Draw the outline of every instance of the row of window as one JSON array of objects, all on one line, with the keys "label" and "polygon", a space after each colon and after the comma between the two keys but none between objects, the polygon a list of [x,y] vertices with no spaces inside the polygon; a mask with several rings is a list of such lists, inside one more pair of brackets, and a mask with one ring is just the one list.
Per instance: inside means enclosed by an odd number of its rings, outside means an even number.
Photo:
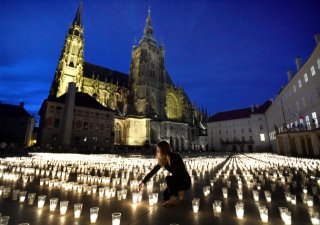
[{"label": "row of window", "polygon": [[[264,128],[263,127],[263,125],[259,125],[259,129],[261,132]],[[241,133],[244,133],[245,131],[245,129],[243,128],[241,128]],[[233,134],[237,133],[237,130],[235,129],[233,129]],[[248,128],[248,132],[251,133],[252,131],[252,129],[250,128]],[[227,130],[226,129],[225,134],[229,134],[229,131]],[[222,130],[219,130],[219,134],[222,134]],[[213,135],[213,131],[211,131],[211,135]]]},{"label": "row of window", "polygon": [[[108,113],[104,113],[94,112],[86,110],[78,109],[74,109],[74,113],[78,114],[76,115],[78,116],[82,116],[89,117],[89,115],[92,119],[93,117],[98,118],[100,117],[102,119],[106,118],[110,118],[112,116]],[[51,113],[55,112],[57,113],[61,113],[63,107],[59,106],[50,105],[50,111]]]},{"label": "row of window", "polygon": [[[312,77],[316,75],[316,72],[314,64],[310,69],[310,72]],[[305,83],[309,82],[309,80],[308,73],[305,73],[303,77]],[[303,84],[302,85],[302,81],[300,78],[298,81],[298,88],[302,88]],[[295,83],[293,86],[293,92],[296,93],[297,91],[297,87]],[[320,71],[320,59],[318,59],[317,62],[317,66]]]}]

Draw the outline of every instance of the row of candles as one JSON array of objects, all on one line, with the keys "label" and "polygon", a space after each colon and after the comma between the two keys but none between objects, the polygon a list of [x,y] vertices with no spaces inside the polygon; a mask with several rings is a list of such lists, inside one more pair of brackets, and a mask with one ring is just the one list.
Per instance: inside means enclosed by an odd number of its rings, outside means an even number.
[{"label": "row of candles", "polygon": [[[56,160],[53,153],[51,156],[55,163],[59,162],[60,167],[49,166],[54,164],[48,159],[42,159],[46,157],[37,155],[35,160],[28,160],[24,165],[11,161],[9,163],[4,160],[0,161],[2,168],[0,178],[6,179],[9,172],[3,172],[8,169],[19,179],[25,179],[29,175],[27,182],[32,182],[35,176],[44,176],[59,177],[55,179],[40,178],[40,183],[48,185],[49,188],[54,187],[64,188],[69,185],[69,190],[75,190],[79,193],[85,192],[94,193],[98,192],[100,197],[115,197],[116,192],[118,200],[122,199],[126,199],[127,189],[123,188],[129,183],[132,191],[132,203],[137,204],[141,192],[134,192],[139,182],[137,177],[141,177],[151,168],[152,164],[149,159],[139,159],[139,167],[133,159],[123,159],[116,157],[120,162],[117,167],[113,165],[109,168],[100,162],[95,161],[93,165],[76,160],[74,162],[66,161],[65,156],[63,161]],[[222,187],[222,194],[223,198],[228,198],[228,190],[231,186],[230,178],[233,176],[237,179],[237,195],[240,201],[243,199],[243,190],[244,186],[251,190],[253,198],[257,204],[262,222],[268,221],[268,208],[259,203],[261,190],[264,195],[267,202],[271,202],[271,196],[276,187],[282,187],[284,191],[284,196],[288,203],[296,204],[296,195],[289,192],[289,190],[297,187],[297,180],[294,187],[294,182],[291,186],[288,181],[292,181],[292,177],[297,174],[301,176],[300,182],[302,193],[302,201],[306,203],[309,207],[313,207],[313,196],[307,195],[309,182],[316,180],[318,185],[320,180],[311,173],[310,177],[308,172],[318,170],[319,166],[319,161],[315,160],[309,160],[304,159],[300,161],[296,159],[269,154],[251,154],[246,156],[239,156],[233,157],[219,170],[210,178],[210,185],[204,187],[203,192],[205,197],[210,195],[210,190],[220,178],[226,187]],[[195,177],[203,177],[213,171],[215,167],[226,159],[226,157],[217,157],[213,158],[200,158],[202,159],[190,158],[184,160],[190,173],[195,175]],[[282,207],[279,210],[281,217],[287,225],[291,223],[291,213],[288,208]],[[235,204],[236,214],[239,219],[244,218],[244,203],[241,201]],[[315,224],[319,224],[319,213],[310,210],[311,223]],[[212,204],[214,212],[218,215],[222,208],[220,200],[216,200]],[[192,208],[195,213],[199,212],[200,198],[192,199]],[[67,182],[72,171],[80,172],[77,176],[77,182]],[[151,193],[149,196],[149,204],[154,205],[159,200],[153,200],[158,193]],[[102,174],[108,172],[110,176],[106,177],[97,175],[93,176],[89,172],[93,172],[96,174]],[[158,181],[167,174],[162,171],[155,180]],[[97,185],[86,185],[95,183],[111,186],[97,188]],[[271,190],[263,190],[267,183],[271,184]],[[153,190],[153,180],[149,184],[148,190]],[[115,186],[120,186],[124,189],[116,191]],[[131,174],[136,179],[128,181]],[[160,189],[164,189],[164,183],[160,183]],[[261,159],[271,159],[267,162],[261,161]],[[2,187],[4,192],[7,187]],[[64,172],[66,176],[61,176]],[[41,162],[36,166],[37,162]],[[74,166],[66,166],[70,164]]]}]

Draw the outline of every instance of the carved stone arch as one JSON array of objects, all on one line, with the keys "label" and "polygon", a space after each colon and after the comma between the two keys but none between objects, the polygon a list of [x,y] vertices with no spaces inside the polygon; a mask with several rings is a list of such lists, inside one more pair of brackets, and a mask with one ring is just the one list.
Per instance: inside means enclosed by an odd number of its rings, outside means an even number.
[{"label": "carved stone arch", "polygon": [[183,98],[181,94],[172,87],[170,87],[167,89],[166,98],[166,114],[168,119],[170,119],[181,120],[183,115],[183,107],[182,102],[183,104]]}]

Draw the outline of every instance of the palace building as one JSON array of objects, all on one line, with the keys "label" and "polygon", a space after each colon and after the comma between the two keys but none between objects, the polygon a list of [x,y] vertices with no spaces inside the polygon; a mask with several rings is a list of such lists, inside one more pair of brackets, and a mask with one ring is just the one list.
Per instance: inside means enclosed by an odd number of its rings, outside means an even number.
[{"label": "palace building", "polygon": [[[163,44],[158,45],[155,37],[149,8],[146,23],[141,40],[132,46],[132,55],[129,75],[109,69],[84,61],[84,31],[82,23],[82,2],[80,2],[76,15],[67,33],[59,61],[51,87],[48,100],[58,98],[67,93],[69,83],[75,83],[77,91],[91,96],[103,106],[115,111],[114,124],[114,145],[128,145],[141,146],[147,144],[154,145],[161,140],[168,140],[176,151],[180,151],[200,148],[200,136],[206,134],[206,127],[207,113],[196,106],[192,103],[183,89],[174,85],[165,65],[165,48]],[[44,125],[46,118],[42,118]]]}]

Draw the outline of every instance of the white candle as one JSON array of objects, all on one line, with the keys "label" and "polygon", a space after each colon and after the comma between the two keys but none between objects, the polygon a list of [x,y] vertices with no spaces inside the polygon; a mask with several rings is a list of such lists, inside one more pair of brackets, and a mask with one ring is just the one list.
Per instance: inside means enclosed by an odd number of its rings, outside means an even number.
[{"label": "white candle", "polygon": [[90,222],[92,223],[96,223],[98,216],[98,214],[94,213],[96,214],[91,214],[90,217]]}]

